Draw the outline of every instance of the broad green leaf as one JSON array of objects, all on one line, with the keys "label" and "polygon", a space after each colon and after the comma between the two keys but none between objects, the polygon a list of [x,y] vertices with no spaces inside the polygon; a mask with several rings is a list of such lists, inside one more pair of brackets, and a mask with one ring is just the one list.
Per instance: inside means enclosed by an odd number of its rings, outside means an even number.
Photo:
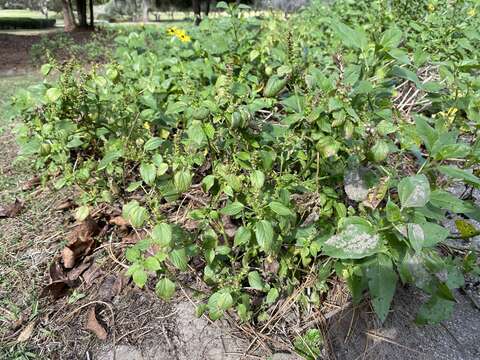
[{"label": "broad green leaf", "polygon": [[396,273],[393,268],[392,261],[385,255],[379,254],[376,259],[366,265],[366,270],[365,270],[368,281],[369,291],[372,298],[372,304],[375,311],[382,323],[384,322],[388,314],[393,297],[396,289],[397,277]]},{"label": "broad green leaf", "polygon": [[46,97],[48,101],[52,103],[55,102],[61,97],[62,93],[61,89],[54,87],[52,87],[46,91]]},{"label": "broad green leaf", "polygon": [[246,244],[248,244],[251,238],[251,230],[243,226],[242,226],[237,229],[237,230],[235,234],[234,241],[234,246],[238,246]]},{"label": "broad green leaf", "polygon": [[385,208],[386,212],[387,220],[391,222],[397,222],[401,220],[401,212],[399,207],[393,202],[389,199],[387,203]]},{"label": "broad green leaf", "polygon": [[402,32],[398,27],[394,26],[385,31],[382,35],[380,40],[380,44],[383,48],[388,49],[396,48],[399,44],[401,42],[402,36]]},{"label": "broad green leaf", "polygon": [[176,286],[174,282],[173,282],[169,279],[165,277],[157,282],[156,286],[155,291],[157,295],[158,296],[164,300],[168,301],[172,298],[175,292],[175,288]]},{"label": "broad green leaf", "polygon": [[292,211],[284,205],[282,203],[275,201],[274,201],[269,204],[270,209],[277,214],[281,216],[290,216],[294,215]]},{"label": "broad green leaf", "polygon": [[470,238],[479,234],[479,230],[469,222],[465,220],[460,219],[456,219],[458,220],[455,220],[455,225],[460,234],[461,238]]},{"label": "broad green leaf", "polygon": [[455,179],[459,179],[463,180],[468,183],[478,186],[480,186],[480,179],[476,176],[469,172],[465,170],[463,170],[453,166],[440,165],[437,168],[441,173]]},{"label": "broad green leaf", "polygon": [[257,222],[255,226],[255,235],[258,243],[260,247],[264,252],[268,252],[272,249],[274,236],[274,233],[272,225],[269,221],[265,220],[260,220],[262,221]]},{"label": "broad green leaf", "polygon": [[341,22],[335,21],[332,26],[335,33],[341,40],[344,45],[348,47],[358,48],[364,50],[368,47],[368,39],[367,35],[363,29],[359,28],[353,29]]},{"label": "broad green leaf", "polygon": [[437,324],[449,318],[453,312],[455,302],[453,301],[446,300],[438,296],[434,295],[425,303],[421,306],[419,311],[415,320],[417,324],[424,325],[428,324],[431,325]]},{"label": "broad green leaf", "polygon": [[237,201],[230,203],[221,210],[221,214],[231,216],[236,215],[242,211],[244,207],[245,206],[241,203]]},{"label": "broad green leaf", "polygon": [[263,186],[265,181],[265,177],[264,173],[258,170],[254,170],[250,175],[250,179],[253,187],[257,189],[261,189]]},{"label": "broad green leaf", "polygon": [[185,249],[181,248],[183,249],[176,249],[171,252],[169,256],[170,260],[175,267],[182,271],[186,271],[187,270],[188,260]]},{"label": "broad green leaf", "polygon": [[123,156],[123,151],[119,150],[115,150],[108,152],[104,157],[99,163],[98,166],[98,170],[102,170],[108,166],[108,165],[117,160],[121,157]]},{"label": "broad green leaf", "polygon": [[431,247],[445,240],[449,236],[449,231],[443,227],[439,225],[432,223],[425,222],[427,223],[416,224],[412,223],[407,224],[408,237],[412,246],[415,251],[419,252],[425,247]]},{"label": "broad green leaf", "polygon": [[267,304],[272,304],[278,299],[279,295],[279,291],[275,288],[271,288],[268,293],[265,301],[266,301]]},{"label": "broad green leaf", "polygon": [[134,282],[138,287],[143,288],[147,281],[148,277],[147,273],[142,269],[140,268],[133,272],[132,277],[132,278]]},{"label": "broad green leaf", "polygon": [[144,150],[147,151],[152,151],[158,148],[162,145],[163,141],[163,140],[157,137],[152,137],[154,138],[150,138],[144,145]]},{"label": "broad green leaf", "polygon": [[146,259],[145,259],[144,263],[145,269],[149,270],[150,271],[156,271],[161,269],[161,266],[157,258],[151,256]]},{"label": "broad green leaf", "polygon": [[248,281],[251,288],[261,291],[263,291],[264,285],[263,281],[258,271],[250,271],[248,275]]},{"label": "broad green leaf", "polygon": [[140,168],[140,174],[142,178],[147,185],[151,185],[155,182],[156,174],[157,169],[153,163],[141,163]]},{"label": "broad green leaf", "polygon": [[192,174],[188,170],[186,171],[178,171],[174,176],[174,180],[175,188],[176,188],[178,192],[182,193],[186,191],[190,188],[192,180]]},{"label": "broad green leaf", "polygon": [[213,186],[215,181],[215,179],[214,175],[209,175],[202,179],[202,190],[203,188],[204,192],[208,192]]},{"label": "broad green leaf", "polygon": [[208,304],[209,315],[212,320],[216,320],[220,318],[223,314],[225,310],[227,310],[233,306],[233,299],[229,291],[225,289],[221,289],[223,290],[218,291],[211,295],[209,299]]},{"label": "broad green leaf", "polygon": [[323,245],[323,254],[336,258],[343,259],[360,259],[377,253],[380,245],[380,239],[379,235],[374,233],[372,227],[361,224],[350,223],[343,230],[336,235],[330,237]]},{"label": "broad green leaf", "polygon": [[428,180],[426,176],[422,174],[404,178],[399,182],[398,187],[398,191],[401,204],[403,208],[418,207],[422,207],[426,205],[430,198],[430,185]]},{"label": "broad green leaf", "polygon": [[417,134],[421,137],[427,149],[427,150],[431,151],[434,145],[438,138],[438,134],[436,130],[431,127],[427,122],[425,117],[419,115],[415,117],[415,121]]},{"label": "broad green leaf", "polygon": [[142,227],[145,222],[149,216],[148,212],[145,208],[140,206],[138,202],[135,200],[124,205],[122,213],[122,216],[129,221],[132,226],[137,228]]},{"label": "broad green leaf", "polygon": [[170,246],[172,239],[172,232],[171,225],[170,225],[166,223],[160,223],[153,228],[152,233],[152,238],[155,243],[163,247]]},{"label": "broad green leaf", "polygon": [[431,193],[430,202],[432,205],[441,209],[448,210],[455,213],[468,213],[474,211],[476,207],[458,198],[452,194],[448,192],[443,190],[437,189]]}]

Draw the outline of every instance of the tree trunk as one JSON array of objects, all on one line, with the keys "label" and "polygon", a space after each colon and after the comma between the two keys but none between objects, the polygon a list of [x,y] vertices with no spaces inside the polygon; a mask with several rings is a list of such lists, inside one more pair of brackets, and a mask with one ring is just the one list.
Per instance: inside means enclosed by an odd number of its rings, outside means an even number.
[{"label": "tree trunk", "polygon": [[206,0],[205,16],[207,17],[209,16],[210,8],[210,0]]},{"label": "tree trunk", "polygon": [[78,19],[79,27],[82,28],[86,28],[88,27],[87,18],[87,0],[76,0]]},{"label": "tree trunk", "polygon": [[142,10],[143,14],[143,22],[148,22],[149,20],[148,13],[149,15],[150,5],[149,0],[143,0],[143,6]]},{"label": "tree trunk", "polygon": [[201,13],[200,0],[192,0],[193,10],[195,17],[195,25],[199,25],[201,21]]},{"label": "tree trunk", "polygon": [[64,21],[64,30],[66,31],[70,31],[74,30],[75,26],[72,9],[71,7],[70,0],[62,0],[62,6]]},{"label": "tree trunk", "polygon": [[90,6],[89,5],[90,15],[90,27],[93,28],[94,26],[94,9],[93,7],[94,3],[93,5],[94,0],[90,0],[89,4]]}]

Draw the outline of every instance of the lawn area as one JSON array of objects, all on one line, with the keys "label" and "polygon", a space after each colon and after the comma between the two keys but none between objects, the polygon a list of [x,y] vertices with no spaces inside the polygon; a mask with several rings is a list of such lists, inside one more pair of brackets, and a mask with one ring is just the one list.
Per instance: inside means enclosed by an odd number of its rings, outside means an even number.
[{"label": "lawn area", "polygon": [[[15,9],[9,10],[11,9],[7,10],[0,10],[0,18],[5,17],[18,17],[39,18],[45,18],[45,14],[44,16],[40,11],[34,11],[22,9],[20,10]],[[54,12],[50,12],[49,10],[49,18],[55,17],[56,13]]]}]

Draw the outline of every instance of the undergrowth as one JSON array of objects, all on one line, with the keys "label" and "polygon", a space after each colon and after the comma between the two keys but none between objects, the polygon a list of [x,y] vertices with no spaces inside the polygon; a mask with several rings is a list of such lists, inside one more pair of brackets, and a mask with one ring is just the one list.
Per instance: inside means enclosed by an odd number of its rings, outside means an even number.
[{"label": "undergrowth", "polygon": [[459,180],[472,188],[480,186],[476,166],[480,155],[477,131],[480,120],[479,39],[476,1],[416,1],[338,1],[331,5],[315,4],[285,20],[272,17],[262,20],[242,16],[242,7],[227,7],[230,17],[204,21],[200,27],[165,32],[150,28],[117,36],[112,62],[86,70],[74,62],[45,64],[43,74],[58,73],[57,81],[46,80],[31,93],[19,94],[15,103],[23,123],[17,130],[24,156],[35,155],[35,166],[59,188],[75,185],[82,189],[77,217],[82,220],[102,201],[123,206],[123,216],[137,232],[145,231],[147,235],[124,253],[130,264],[128,274],[140,288],[155,277],[157,294],[166,300],[174,296],[177,273],[200,269],[212,292],[200,310],[216,320],[233,308],[242,321],[265,321],[272,306],[308,280],[312,283],[299,298],[300,304],[320,304],[327,291],[330,277],[344,278],[356,303],[368,292],[379,318],[385,321],[398,283],[412,284],[431,296],[416,316],[419,323],[436,323],[449,316],[455,303],[454,290],[463,286],[465,271],[479,272],[473,251],[456,258],[444,242],[453,235],[441,224],[447,216],[458,216],[459,237],[466,238],[479,234],[468,219],[480,220],[479,209],[469,197],[458,198],[450,190]]}]

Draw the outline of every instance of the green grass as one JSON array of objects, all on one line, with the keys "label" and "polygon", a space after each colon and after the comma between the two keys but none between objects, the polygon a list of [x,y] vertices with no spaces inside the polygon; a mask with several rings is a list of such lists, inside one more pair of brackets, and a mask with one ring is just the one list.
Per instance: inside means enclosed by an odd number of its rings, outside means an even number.
[{"label": "green grass", "polygon": [[6,125],[7,119],[4,114],[8,114],[8,106],[12,98],[19,89],[24,89],[31,85],[37,83],[40,79],[38,74],[34,73],[29,74],[12,76],[6,76],[0,77],[0,135],[2,131],[1,129]]}]

